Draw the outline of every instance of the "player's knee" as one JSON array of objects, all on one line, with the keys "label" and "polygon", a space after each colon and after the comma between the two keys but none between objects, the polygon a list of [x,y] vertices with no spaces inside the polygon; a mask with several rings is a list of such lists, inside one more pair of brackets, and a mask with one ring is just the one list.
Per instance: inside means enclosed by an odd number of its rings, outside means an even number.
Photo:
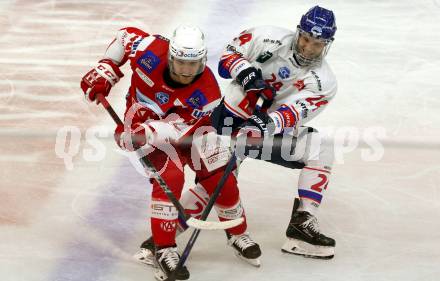
[{"label": "player's knee", "polygon": [[302,138],[301,142],[303,142],[305,146],[305,151],[303,161],[306,166],[313,167],[319,167],[329,169],[331,169],[333,163],[334,157],[332,140],[324,137],[322,133],[311,127],[307,127],[305,132]]},{"label": "player's knee", "polygon": [[186,213],[192,216],[197,218],[200,217],[209,200],[209,196],[203,187],[199,184],[197,184],[196,187],[190,189],[183,194],[180,200],[181,203],[184,208]]}]

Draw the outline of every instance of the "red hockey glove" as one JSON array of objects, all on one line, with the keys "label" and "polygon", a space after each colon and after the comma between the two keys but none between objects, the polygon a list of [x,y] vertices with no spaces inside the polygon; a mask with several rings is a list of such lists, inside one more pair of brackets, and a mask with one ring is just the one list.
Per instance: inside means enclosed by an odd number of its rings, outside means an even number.
[{"label": "red hockey glove", "polygon": [[262,73],[260,69],[257,70],[255,67],[250,67],[243,70],[238,74],[236,78],[237,82],[241,84],[246,93],[247,96],[252,95],[250,96],[255,96],[259,97],[260,96],[265,99],[265,101],[271,102],[275,98],[276,90],[271,86],[263,80]]},{"label": "red hockey glove", "polygon": [[96,95],[99,94],[108,95],[112,86],[113,86],[124,76],[117,65],[109,59],[104,59],[99,61],[98,65],[87,73],[82,79],[80,84],[83,91],[87,100],[91,102],[95,101]]},{"label": "red hockey glove", "polygon": [[130,128],[128,132],[124,130],[124,125],[118,125],[115,130],[114,137],[117,144],[121,149],[128,151],[134,151],[145,145],[150,142],[154,131],[150,126],[139,123],[133,123]]}]

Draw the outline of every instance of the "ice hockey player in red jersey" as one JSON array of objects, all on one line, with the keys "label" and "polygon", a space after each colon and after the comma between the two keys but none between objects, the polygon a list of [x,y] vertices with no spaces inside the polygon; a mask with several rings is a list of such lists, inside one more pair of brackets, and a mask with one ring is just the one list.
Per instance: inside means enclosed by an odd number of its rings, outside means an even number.
[{"label": "ice hockey player in red jersey", "polygon": [[[130,27],[121,29],[114,40],[108,47],[102,60],[82,78],[81,87],[87,99],[94,102],[97,94],[109,95],[110,89],[124,76],[119,67],[128,62],[132,70],[131,82],[126,99],[126,109],[124,117],[124,126],[118,126],[115,131],[115,140],[122,149],[130,151],[148,148],[148,157],[178,199],[181,194],[184,183],[184,175],[183,166],[188,165],[195,171],[197,183],[209,196],[224,173],[225,166],[231,154],[228,145],[217,142],[215,147],[205,146],[194,140],[195,149],[177,143],[181,136],[189,131],[200,118],[210,114],[221,98],[220,90],[213,74],[206,64],[207,52],[203,34],[198,27],[183,25],[176,29],[170,41],[159,35],[151,35],[139,29]],[[176,268],[179,258],[175,238],[178,216],[177,211],[155,180],[151,180],[153,186],[151,208],[151,225],[154,262],[156,266],[155,277],[163,281]],[[215,205],[220,220],[230,220],[245,217],[240,198],[235,176],[231,172]],[[259,246],[251,239],[246,231],[247,226],[245,221],[241,224],[226,231],[234,242],[232,246],[248,258],[257,259],[261,254]],[[175,275],[178,280],[187,280],[189,276],[188,268],[184,267]],[[195,166],[194,151],[200,161],[200,165]],[[163,143],[172,144],[166,149],[158,149]]]}]

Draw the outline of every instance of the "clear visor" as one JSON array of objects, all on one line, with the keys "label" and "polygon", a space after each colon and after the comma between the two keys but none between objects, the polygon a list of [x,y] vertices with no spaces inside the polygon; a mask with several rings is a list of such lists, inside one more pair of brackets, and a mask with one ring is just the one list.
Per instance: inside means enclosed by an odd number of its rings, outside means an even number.
[{"label": "clear visor", "polygon": [[319,64],[326,55],[331,45],[332,41],[331,39],[316,38],[309,33],[299,28],[298,27],[294,44],[294,55],[298,63],[302,66],[310,66],[314,65]]},{"label": "clear visor", "polygon": [[206,63],[206,56],[200,59],[196,60],[179,59],[174,57],[175,56],[170,55],[169,58],[169,67],[170,69],[174,74],[186,77],[193,77],[202,73],[205,67]]}]

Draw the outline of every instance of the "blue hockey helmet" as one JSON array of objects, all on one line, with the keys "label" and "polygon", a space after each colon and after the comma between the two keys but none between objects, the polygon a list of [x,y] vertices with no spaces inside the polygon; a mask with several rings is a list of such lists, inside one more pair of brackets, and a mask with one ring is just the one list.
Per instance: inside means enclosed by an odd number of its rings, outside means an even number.
[{"label": "blue hockey helmet", "polygon": [[325,40],[334,40],[334,36],[337,28],[336,25],[334,13],[330,10],[318,6],[314,6],[316,7],[311,8],[307,13],[302,16],[300,23],[298,26],[299,29],[312,35],[313,37],[318,38]]},{"label": "blue hockey helmet", "polygon": [[[320,62],[326,55],[334,38],[335,33],[337,28],[336,25],[334,13],[330,10],[317,6],[313,6],[307,13],[302,16],[300,23],[297,27],[297,37],[294,42],[295,57],[301,66],[309,66]],[[298,43],[300,35],[312,38],[321,42],[322,42],[324,47],[321,52],[314,57],[310,58],[301,53]]]}]

